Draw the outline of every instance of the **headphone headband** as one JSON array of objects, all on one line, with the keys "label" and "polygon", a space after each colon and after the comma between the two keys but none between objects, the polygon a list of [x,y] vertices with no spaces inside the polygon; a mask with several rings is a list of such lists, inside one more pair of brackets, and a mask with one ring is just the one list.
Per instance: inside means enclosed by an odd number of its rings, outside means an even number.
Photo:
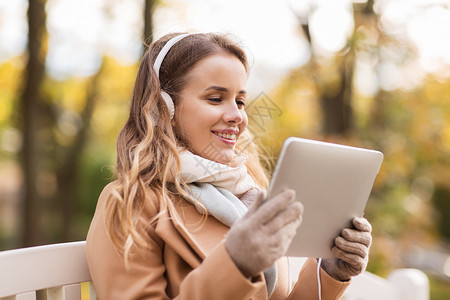
[{"label": "headphone headband", "polygon": [[176,43],[190,34],[189,33],[187,34],[181,34],[174,37],[168,41],[166,43],[159,53],[156,59],[155,60],[153,67],[156,74],[159,79],[159,70],[165,57],[174,44],[176,44]]},{"label": "headphone headband", "polygon": [[[155,72],[158,79],[159,79],[159,71],[163,61],[165,57],[169,51],[172,47],[174,45],[181,40],[187,36],[192,34],[186,33],[188,34],[181,34],[174,37],[167,42],[166,43],[159,53],[154,63],[153,68]],[[169,110],[171,120],[172,118],[173,120],[174,112],[174,105],[173,101],[169,95],[165,92],[161,90],[161,95],[165,102]]]}]

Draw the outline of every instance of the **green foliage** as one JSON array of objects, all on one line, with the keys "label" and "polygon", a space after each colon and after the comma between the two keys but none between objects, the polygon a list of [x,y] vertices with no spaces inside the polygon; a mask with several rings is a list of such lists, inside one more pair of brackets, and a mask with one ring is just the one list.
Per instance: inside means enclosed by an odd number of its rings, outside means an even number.
[{"label": "green foliage", "polygon": [[430,281],[430,299],[433,300],[447,300],[449,299],[450,291],[450,284],[446,281],[432,277],[429,277]]},{"label": "green foliage", "polygon": [[115,153],[112,147],[105,148],[101,147],[95,143],[91,143],[85,150],[77,170],[79,178],[77,192],[77,201],[75,211],[74,221],[72,225],[72,231],[75,239],[85,239],[89,226],[91,220],[94,214],[98,198],[102,190],[107,184],[115,179],[114,177]]},{"label": "green foliage", "polygon": [[435,192],[433,199],[433,202],[436,212],[440,212],[436,215],[438,216],[437,223],[439,229],[443,237],[448,241],[450,241],[450,200],[449,202],[450,196],[450,189],[442,187],[438,187]]}]

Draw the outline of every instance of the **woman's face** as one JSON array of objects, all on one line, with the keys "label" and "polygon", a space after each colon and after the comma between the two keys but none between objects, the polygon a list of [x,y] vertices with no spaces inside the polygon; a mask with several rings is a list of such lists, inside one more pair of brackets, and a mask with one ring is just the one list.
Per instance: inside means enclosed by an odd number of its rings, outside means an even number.
[{"label": "woman's face", "polygon": [[246,90],[247,73],[241,61],[236,57],[225,52],[221,52],[210,56],[196,63],[193,69],[187,74],[185,87],[181,92],[180,98],[175,110],[175,130],[188,144],[189,150],[195,154],[214,161],[225,164],[229,163],[235,155],[234,151],[237,140],[247,126],[248,120],[244,107],[247,95]]}]

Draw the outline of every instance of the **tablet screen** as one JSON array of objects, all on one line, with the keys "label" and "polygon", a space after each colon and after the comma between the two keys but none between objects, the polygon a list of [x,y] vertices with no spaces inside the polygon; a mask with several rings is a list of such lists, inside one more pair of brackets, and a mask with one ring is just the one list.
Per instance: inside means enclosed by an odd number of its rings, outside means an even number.
[{"label": "tablet screen", "polygon": [[303,220],[287,252],[286,256],[311,257],[333,257],[331,250],[335,239],[345,227],[351,227],[351,220],[357,216],[362,216],[383,159],[383,154],[377,151],[335,144],[299,138],[291,137],[285,141],[272,176],[268,194],[269,199],[288,188],[296,190],[296,200],[301,201],[304,207]]}]

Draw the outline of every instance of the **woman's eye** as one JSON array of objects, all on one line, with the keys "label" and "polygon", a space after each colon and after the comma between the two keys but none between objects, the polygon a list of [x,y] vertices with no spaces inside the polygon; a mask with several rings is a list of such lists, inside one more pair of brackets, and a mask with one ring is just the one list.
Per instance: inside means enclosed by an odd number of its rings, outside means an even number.
[{"label": "woman's eye", "polygon": [[223,100],[220,98],[208,98],[209,101],[216,103],[219,103]]},{"label": "woman's eye", "polygon": [[236,100],[236,102],[239,108],[241,109],[245,107],[245,101],[243,100]]}]

